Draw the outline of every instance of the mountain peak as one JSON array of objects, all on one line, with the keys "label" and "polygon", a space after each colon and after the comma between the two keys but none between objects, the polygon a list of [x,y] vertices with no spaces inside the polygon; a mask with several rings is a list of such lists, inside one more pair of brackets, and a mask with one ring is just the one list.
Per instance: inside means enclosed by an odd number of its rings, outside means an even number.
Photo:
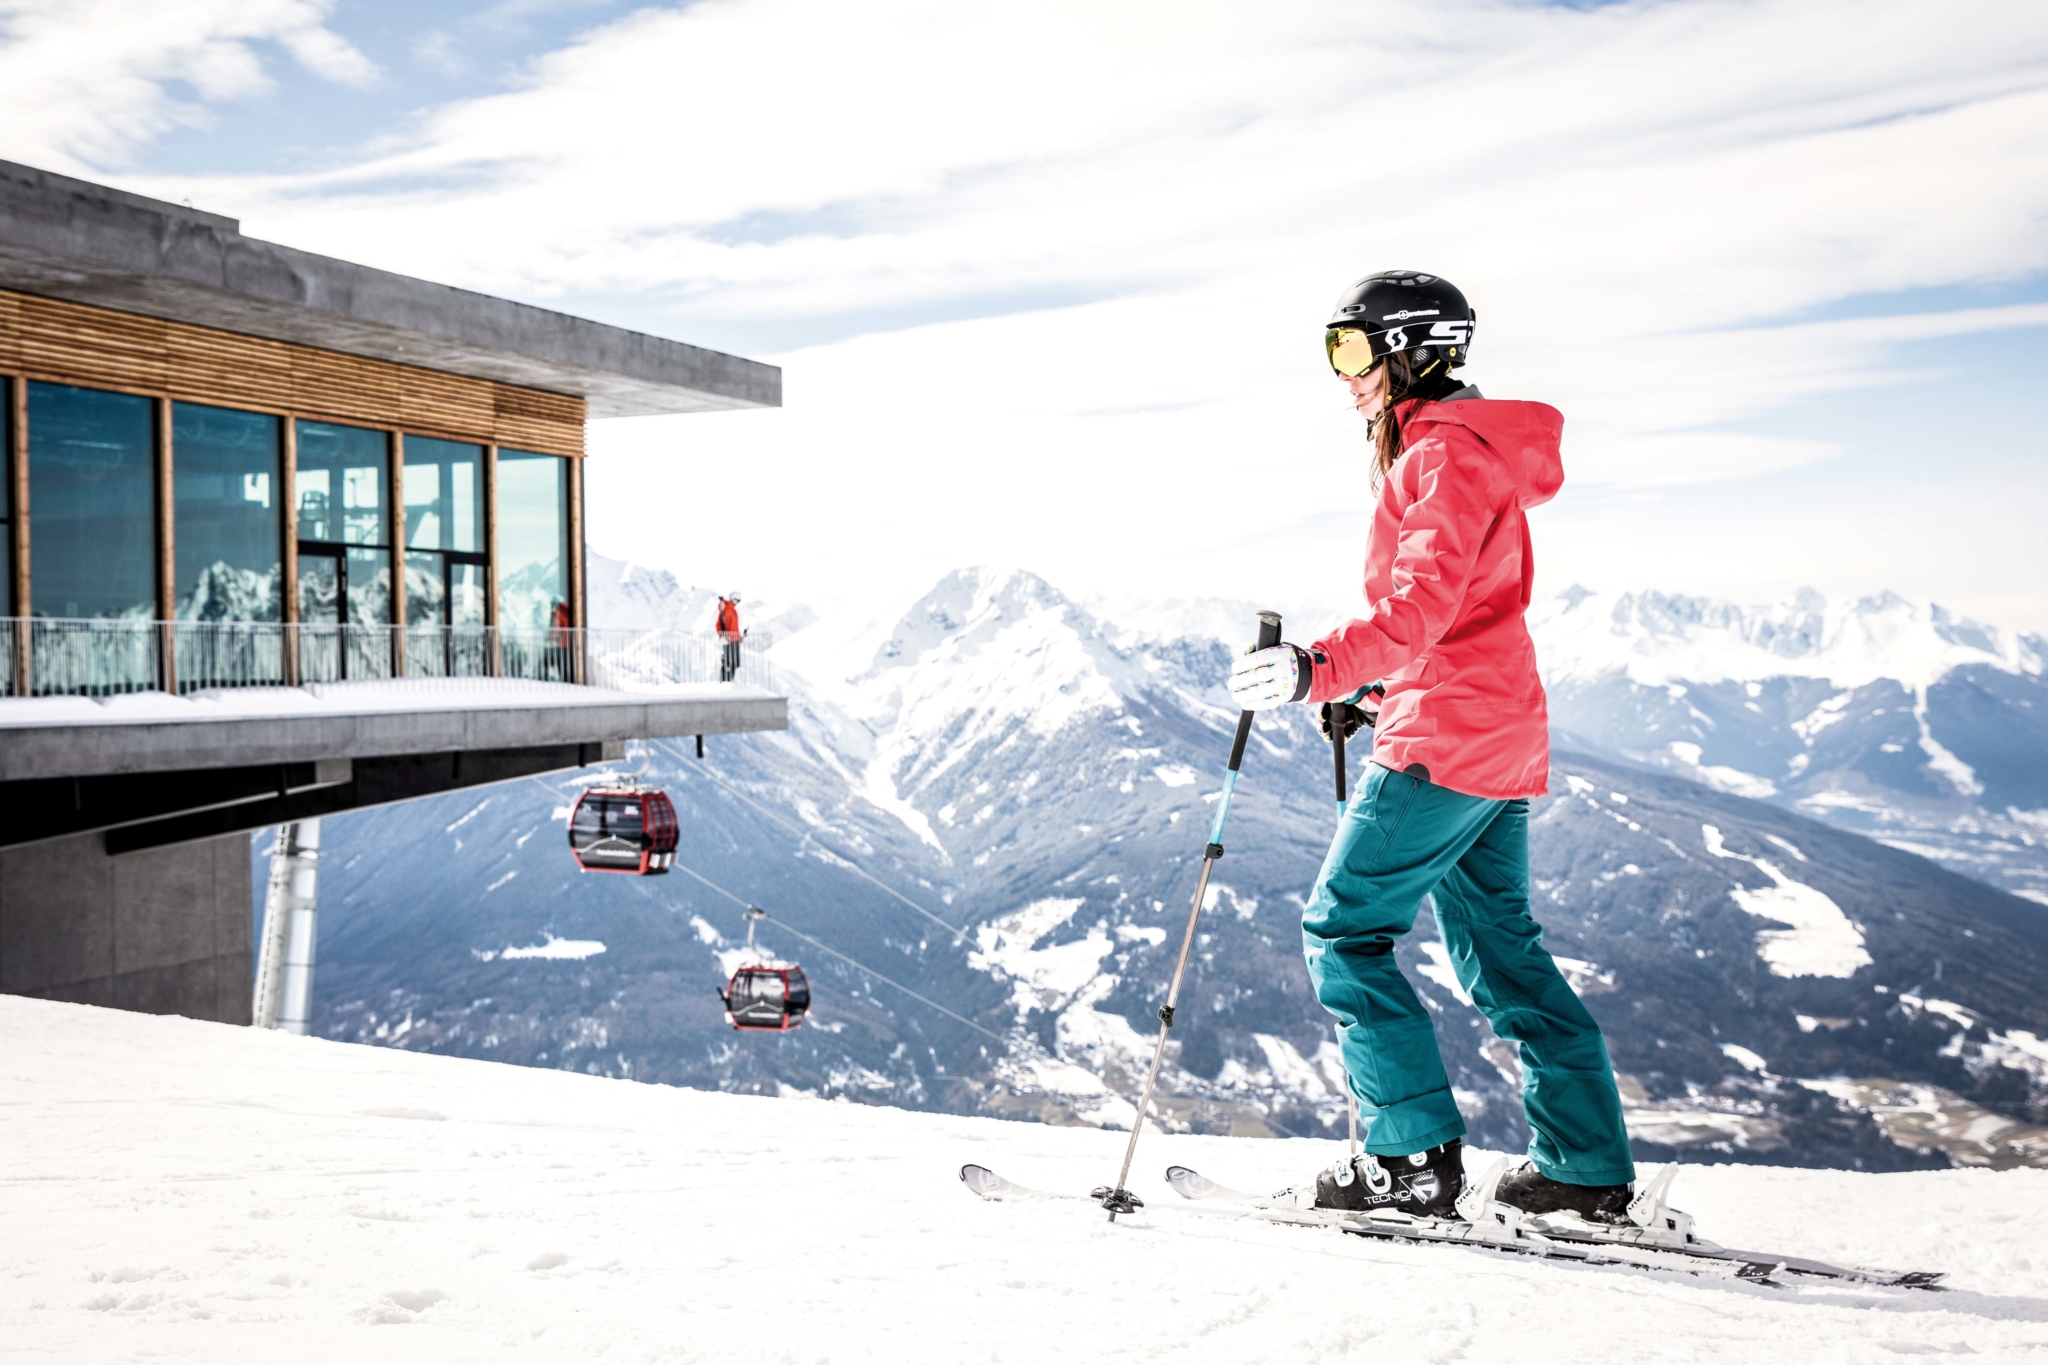
[{"label": "mountain peak", "polygon": [[1831,601],[1815,589],[1804,588],[1780,602],[1758,605],[1655,591],[1598,593],[1576,586],[1534,605],[1528,617],[1548,679],[1590,678],[1618,671],[1645,685],[1794,676],[1824,678],[1839,686],[1859,686],[1879,678],[1893,678],[1908,687],[1926,687],[1956,667],[1978,664],[2008,672],[2041,673],[2042,641],[1961,618],[1935,604],[1915,601],[1889,591],[1860,599]]},{"label": "mountain peak", "polygon": [[1080,633],[1093,635],[1096,627],[1092,618],[1043,578],[1021,569],[974,565],[950,571],[905,611],[875,651],[867,677],[914,663],[948,643],[970,653],[1005,629],[1047,612],[1064,617]]}]

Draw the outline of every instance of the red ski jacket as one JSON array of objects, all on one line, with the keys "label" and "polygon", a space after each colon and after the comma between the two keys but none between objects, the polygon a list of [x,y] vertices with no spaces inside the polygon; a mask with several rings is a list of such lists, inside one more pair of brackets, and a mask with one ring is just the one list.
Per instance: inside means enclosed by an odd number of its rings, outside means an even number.
[{"label": "red ski jacket", "polygon": [[1531,798],[1548,790],[1547,704],[1525,618],[1535,571],[1525,511],[1552,498],[1562,485],[1561,413],[1545,404],[1472,398],[1400,405],[1406,447],[1384,481],[1368,544],[1363,590],[1370,611],[1316,642],[1310,703],[1340,699],[1378,680],[1387,685],[1374,740],[1373,761],[1400,771],[1422,763],[1431,781],[1458,792],[1490,799]]}]

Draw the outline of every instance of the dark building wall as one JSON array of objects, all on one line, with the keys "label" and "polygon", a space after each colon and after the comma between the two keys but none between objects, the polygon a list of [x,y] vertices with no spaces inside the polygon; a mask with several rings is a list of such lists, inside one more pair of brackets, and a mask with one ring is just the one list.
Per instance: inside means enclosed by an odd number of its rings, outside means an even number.
[{"label": "dark building wall", "polygon": [[238,1024],[250,1021],[252,968],[250,836],[239,834],[114,856],[105,853],[101,835],[95,833],[0,850],[0,992]]}]

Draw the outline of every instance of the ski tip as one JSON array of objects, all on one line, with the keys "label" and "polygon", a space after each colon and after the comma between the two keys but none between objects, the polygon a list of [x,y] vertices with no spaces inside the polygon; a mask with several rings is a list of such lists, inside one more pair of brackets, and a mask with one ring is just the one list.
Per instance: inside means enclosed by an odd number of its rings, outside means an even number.
[{"label": "ski tip", "polygon": [[1924,1288],[1934,1289],[1944,1287],[1940,1282],[1946,1278],[1947,1271],[1908,1271],[1900,1274],[1891,1282],[1901,1287]]},{"label": "ski tip", "polygon": [[959,1177],[972,1193],[985,1199],[994,1198],[1001,1185],[1001,1179],[987,1168],[974,1163],[967,1163],[960,1168]]}]

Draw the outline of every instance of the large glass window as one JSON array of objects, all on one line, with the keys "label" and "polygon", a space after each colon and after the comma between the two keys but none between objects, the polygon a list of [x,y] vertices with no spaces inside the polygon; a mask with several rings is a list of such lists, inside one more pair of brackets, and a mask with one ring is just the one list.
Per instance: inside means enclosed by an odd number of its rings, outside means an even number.
[{"label": "large glass window", "polygon": [[30,499],[33,532],[31,606],[37,617],[150,619],[154,616],[155,586],[152,401],[144,397],[31,381],[27,391]]},{"label": "large glass window", "polygon": [[405,440],[404,489],[407,546],[412,549],[482,553],[483,522],[482,446],[408,435]]},{"label": "large glass window", "polygon": [[388,484],[388,436],[381,431],[301,420],[297,425],[297,534],[301,540],[387,546],[386,495]]},{"label": "large glass window", "polygon": [[571,618],[568,602],[568,460],[561,457],[501,449],[497,466],[497,541],[500,626],[515,630],[569,626]]},{"label": "large glass window", "polygon": [[281,423],[278,417],[180,402],[173,404],[172,458],[175,519],[176,613],[179,620],[273,622],[281,619],[281,530],[277,499],[281,474]]},{"label": "large glass window", "polygon": [[483,447],[409,435],[405,440],[404,489],[406,536],[406,617],[408,625],[433,626],[482,623],[481,573],[471,577],[460,570],[483,565]]},{"label": "large glass window", "polygon": [[407,602],[407,626],[480,626],[485,625],[484,564],[442,555],[409,551],[406,556]]},{"label": "large glass window", "polygon": [[484,566],[483,446],[407,435],[404,445],[405,576],[408,672],[469,675],[488,671],[481,628],[485,622]]},{"label": "large glass window", "polygon": [[304,421],[297,423],[296,521],[299,544],[299,620],[307,624],[388,624],[390,620],[389,489],[389,438],[383,431]]}]

